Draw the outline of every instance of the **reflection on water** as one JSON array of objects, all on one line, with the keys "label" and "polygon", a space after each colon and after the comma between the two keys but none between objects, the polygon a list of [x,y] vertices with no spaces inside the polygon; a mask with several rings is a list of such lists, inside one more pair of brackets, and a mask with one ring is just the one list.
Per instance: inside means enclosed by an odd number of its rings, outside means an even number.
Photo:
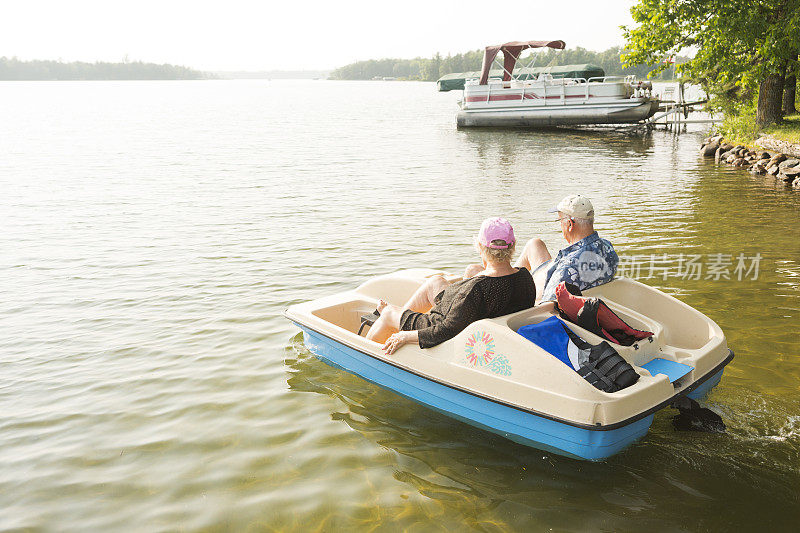
[{"label": "reflection on water", "polygon": [[[800,195],[776,182],[698,159],[699,133],[629,136],[618,132],[455,130],[453,96],[425,83],[206,81],[200,82],[117,82],[3,83],[0,88],[14,105],[0,107],[0,320],[0,529],[153,529],[313,529],[508,530],[654,530],[788,529],[798,520],[800,475],[800,365],[796,337],[799,304],[800,242],[795,238]],[[763,258],[757,280],[654,277],[644,280],[702,310],[720,324],[737,356],[708,400],[726,418],[727,435],[676,432],[667,412],[658,415],[647,438],[603,464],[579,462],[520,446],[417,405],[313,358],[282,314],[286,306],[352,288],[372,276],[418,266],[460,271],[474,259],[472,238],[483,217],[505,215],[523,240],[538,235],[555,251],[564,243],[548,209],[573,191],[590,196],[598,214],[598,229],[625,256],[760,253]]]}]

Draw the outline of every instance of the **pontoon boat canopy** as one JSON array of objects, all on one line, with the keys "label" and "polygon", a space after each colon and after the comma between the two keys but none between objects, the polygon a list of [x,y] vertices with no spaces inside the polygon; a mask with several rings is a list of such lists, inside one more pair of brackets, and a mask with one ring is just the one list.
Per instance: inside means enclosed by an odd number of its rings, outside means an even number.
[{"label": "pontoon boat canopy", "polygon": [[484,53],[480,81],[480,85],[485,85],[488,81],[490,68],[497,54],[502,50],[504,58],[504,70],[503,81],[509,81],[515,65],[520,54],[524,50],[530,48],[550,47],[556,49],[565,49],[565,41],[557,40],[555,41],[515,41],[506,43],[501,45],[487,46]]}]

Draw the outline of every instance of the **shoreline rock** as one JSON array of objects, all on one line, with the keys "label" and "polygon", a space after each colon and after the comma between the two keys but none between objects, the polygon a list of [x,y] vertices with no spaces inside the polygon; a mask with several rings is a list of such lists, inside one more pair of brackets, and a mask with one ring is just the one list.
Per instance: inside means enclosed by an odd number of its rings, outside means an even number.
[{"label": "shoreline rock", "polygon": [[[742,145],[735,146],[725,142],[722,136],[715,136],[704,139],[700,151],[701,156],[709,158],[714,157],[716,163],[726,163],[738,168],[746,167],[753,175],[770,175],[800,189],[800,147],[797,147],[797,152],[787,151],[772,151],[754,150]],[[781,141],[776,141],[784,145],[797,146]]]},{"label": "shoreline rock", "polygon": [[764,135],[755,141],[755,145],[765,149],[786,154],[795,158],[800,158],[800,144],[796,144],[776,139],[773,135]]}]

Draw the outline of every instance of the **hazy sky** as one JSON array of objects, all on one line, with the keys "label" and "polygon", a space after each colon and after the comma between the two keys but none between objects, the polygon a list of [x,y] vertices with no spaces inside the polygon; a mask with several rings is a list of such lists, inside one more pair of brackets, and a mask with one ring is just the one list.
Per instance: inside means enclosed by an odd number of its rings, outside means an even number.
[{"label": "hazy sky", "polygon": [[180,64],[204,70],[330,69],[361,59],[392,57],[404,58],[461,52],[513,40],[563,39],[569,47],[581,46],[599,51],[623,43],[620,25],[630,23],[629,9],[635,0],[510,1],[505,3],[486,1],[439,2],[410,0],[401,2],[331,0],[227,1],[140,0],[133,2],[82,0],[14,0],[0,4],[0,56],[16,56],[22,59],[44,59],[121,61],[126,55],[132,60]]}]

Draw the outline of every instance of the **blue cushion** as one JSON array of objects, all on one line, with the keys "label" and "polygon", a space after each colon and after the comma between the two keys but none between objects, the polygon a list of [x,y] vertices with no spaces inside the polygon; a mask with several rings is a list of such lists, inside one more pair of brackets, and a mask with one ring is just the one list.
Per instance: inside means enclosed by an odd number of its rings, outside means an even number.
[{"label": "blue cushion", "polygon": [[574,368],[569,358],[567,348],[570,340],[561,321],[556,316],[552,316],[541,322],[520,327],[517,332],[524,337],[542,348],[563,362],[571,368]]},{"label": "blue cushion", "polygon": [[680,363],[667,360],[660,358],[656,358],[641,366],[649,371],[651,375],[662,374],[666,375],[671,382],[674,382],[686,375],[694,369],[694,367]]}]

